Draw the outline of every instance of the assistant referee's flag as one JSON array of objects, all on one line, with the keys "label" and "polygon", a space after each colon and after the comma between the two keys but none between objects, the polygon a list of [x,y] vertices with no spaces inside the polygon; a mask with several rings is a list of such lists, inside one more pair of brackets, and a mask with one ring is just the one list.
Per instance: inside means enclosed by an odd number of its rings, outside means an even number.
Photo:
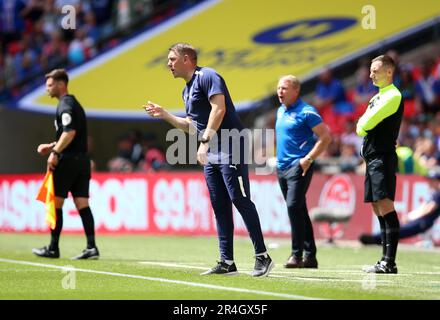
[{"label": "assistant referee's flag", "polygon": [[46,175],[42,184],[40,188],[36,199],[44,203],[45,203],[46,215],[45,221],[52,230],[55,229],[56,221],[55,197],[54,189],[53,176],[51,171],[49,170]]}]

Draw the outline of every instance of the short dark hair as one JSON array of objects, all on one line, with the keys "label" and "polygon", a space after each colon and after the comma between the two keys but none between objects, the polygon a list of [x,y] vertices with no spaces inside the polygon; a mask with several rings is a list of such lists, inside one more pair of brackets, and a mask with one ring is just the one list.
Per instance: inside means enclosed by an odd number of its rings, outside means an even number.
[{"label": "short dark hair", "polygon": [[392,68],[392,70],[395,70],[396,66],[395,62],[390,56],[386,55],[380,55],[372,60],[372,62],[379,61],[381,61],[383,65],[384,66],[388,68]]},{"label": "short dark hair", "polygon": [[65,69],[55,69],[45,75],[46,80],[47,79],[51,78],[56,81],[61,81],[66,83],[67,84],[69,80],[68,75]]},{"label": "short dark hair", "polygon": [[182,43],[177,43],[173,45],[169,48],[169,51],[173,51],[178,53],[180,56],[187,55],[193,62],[197,64],[197,52],[195,48],[191,45],[187,43]]}]

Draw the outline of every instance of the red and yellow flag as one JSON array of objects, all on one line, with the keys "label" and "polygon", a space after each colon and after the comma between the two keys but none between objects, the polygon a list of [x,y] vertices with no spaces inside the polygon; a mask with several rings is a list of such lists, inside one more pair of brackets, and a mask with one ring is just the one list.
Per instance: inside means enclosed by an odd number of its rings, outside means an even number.
[{"label": "red and yellow flag", "polygon": [[44,203],[45,203],[46,216],[45,220],[46,222],[52,230],[55,228],[56,222],[55,196],[54,189],[53,176],[51,171],[48,171],[39,190],[38,194],[36,199]]}]

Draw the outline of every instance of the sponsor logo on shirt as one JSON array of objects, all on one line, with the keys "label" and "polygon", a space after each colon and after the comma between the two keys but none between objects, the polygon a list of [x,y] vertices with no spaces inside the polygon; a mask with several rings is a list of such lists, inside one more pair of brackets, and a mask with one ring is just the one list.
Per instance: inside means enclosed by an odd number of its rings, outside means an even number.
[{"label": "sponsor logo on shirt", "polygon": [[379,102],[380,98],[380,96],[378,96],[374,98],[369,102],[368,108],[371,109],[376,106]]},{"label": "sponsor logo on shirt", "polygon": [[62,125],[64,126],[68,126],[70,123],[71,125],[72,119],[71,115],[67,113],[63,113],[62,116]]}]

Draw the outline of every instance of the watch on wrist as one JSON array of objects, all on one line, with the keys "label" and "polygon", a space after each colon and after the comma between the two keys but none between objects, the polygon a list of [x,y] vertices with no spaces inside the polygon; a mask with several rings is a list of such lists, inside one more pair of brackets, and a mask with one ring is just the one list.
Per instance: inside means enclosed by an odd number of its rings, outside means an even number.
[{"label": "watch on wrist", "polygon": [[210,140],[209,136],[208,138],[203,138],[199,141],[202,143],[208,143]]},{"label": "watch on wrist", "polygon": [[58,157],[59,159],[61,155],[60,154],[60,153],[55,150],[52,150],[51,153],[52,153]]}]

